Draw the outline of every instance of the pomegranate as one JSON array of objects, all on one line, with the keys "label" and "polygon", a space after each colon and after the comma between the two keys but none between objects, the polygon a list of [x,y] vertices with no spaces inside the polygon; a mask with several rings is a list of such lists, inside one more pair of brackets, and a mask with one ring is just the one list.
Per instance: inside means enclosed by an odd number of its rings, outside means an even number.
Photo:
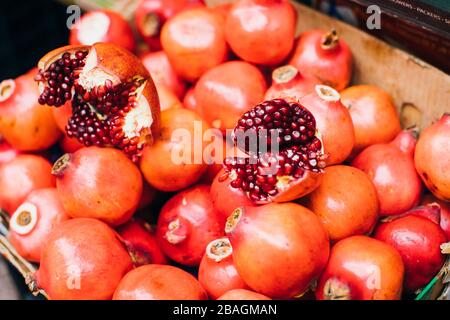
[{"label": "pomegranate", "polygon": [[420,136],[416,146],[414,159],[417,171],[428,189],[439,199],[450,202],[450,153],[447,151],[450,150],[450,114],[444,114],[440,120],[424,130]]},{"label": "pomegranate", "polygon": [[226,232],[233,248],[233,261],[239,274],[246,284],[256,291],[272,298],[292,298],[306,291],[313,280],[319,276],[326,264],[329,253],[329,246],[328,237],[325,229],[315,214],[309,210],[297,204],[291,203],[276,204],[272,203],[264,206],[254,207],[240,207],[233,212],[228,219],[226,226]]},{"label": "pomegranate", "polygon": [[397,111],[390,95],[382,89],[372,85],[355,85],[344,90],[340,93],[342,103],[348,108],[354,125],[355,135],[355,142],[352,154],[355,157],[360,151],[373,144],[386,143],[392,141],[401,130],[400,120]]},{"label": "pomegranate", "polygon": [[106,42],[114,44],[133,52],[136,46],[133,33],[131,28],[125,19],[118,13],[108,10],[96,10],[85,13],[75,24],[70,31],[69,43],[72,45],[92,45],[99,42]]},{"label": "pomegranate", "polygon": [[440,249],[440,245],[447,241],[446,235],[439,225],[424,217],[413,215],[407,215],[379,225],[376,230],[374,236],[375,238],[393,246],[401,254],[405,268],[405,278],[404,282],[405,290],[412,292],[425,286],[436,274],[444,264],[445,258]]},{"label": "pomegranate", "polygon": [[33,80],[33,70],[15,79],[11,79],[0,82],[0,131],[3,138],[15,149],[23,151],[35,151],[47,149],[59,139],[61,133],[56,124],[50,109],[40,106],[37,102],[39,95],[38,87]]},{"label": "pomegranate", "polygon": [[169,109],[162,112],[161,117],[161,135],[154,145],[145,148],[140,165],[142,173],[149,184],[159,190],[164,191],[177,191],[190,186],[197,182],[203,174],[207,168],[207,164],[201,159],[205,145],[203,143],[201,148],[195,144],[195,137],[203,137],[204,132],[208,129],[208,125],[194,111],[183,108],[181,109]]},{"label": "pomegranate", "polygon": [[225,2],[221,3],[220,1],[216,3],[208,3],[208,5],[214,13],[215,13],[221,16],[225,22],[232,6],[232,3],[228,2]]},{"label": "pomegranate", "polygon": [[140,201],[138,207],[138,209],[144,209],[150,205],[153,201],[155,198],[156,194],[156,190],[145,181],[143,181],[143,188]]},{"label": "pomegranate", "polygon": [[289,64],[294,66],[301,70],[305,75],[314,76],[322,83],[332,87],[338,91],[340,91],[347,87],[352,77],[352,64],[353,58],[349,47],[345,41],[339,37],[335,29],[329,32],[322,30],[311,30],[303,32],[300,36],[296,45],[295,50]]},{"label": "pomegranate", "polygon": [[42,246],[46,243],[49,236],[52,230],[60,225],[64,221],[69,219],[64,210],[55,188],[45,188],[32,191],[12,215],[9,223],[10,231],[8,237],[10,242],[21,256],[27,260],[39,263],[40,259]]},{"label": "pomegranate", "polygon": [[214,206],[219,213],[225,218],[232,214],[235,209],[239,207],[246,206],[253,206],[253,202],[246,196],[245,192],[238,188],[234,188],[231,184],[232,180],[230,176],[222,169],[216,176],[213,181],[211,185],[211,195]]},{"label": "pomegranate", "polygon": [[171,89],[166,86],[162,84],[158,84],[156,88],[158,93],[160,106],[160,110],[163,111],[168,109],[175,108],[174,109],[183,107],[181,102],[176,95]]},{"label": "pomegranate", "polygon": [[340,96],[338,92],[330,87],[322,85],[316,85],[314,92],[300,99],[300,103],[306,107],[313,115],[316,120],[318,131],[320,132],[324,147],[328,155],[327,164],[329,165],[342,163],[350,154],[353,148],[355,139],[353,123],[349,111],[343,105],[340,100]]},{"label": "pomegranate", "polygon": [[431,203],[426,205],[416,207],[400,215],[394,216],[392,216],[388,218],[384,218],[382,222],[389,222],[403,216],[412,215],[418,216],[426,218],[431,221],[438,225],[440,225],[441,217],[441,208],[439,204],[435,203]]},{"label": "pomegranate", "polygon": [[422,204],[427,205],[432,204],[434,203],[439,205],[440,209],[440,225],[442,229],[446,234],[447,238],[450,242],[450,204],[441,200],[437,199],[433,196],[429,194],[427,194],[423,197],[422,202]]},{"label": "pomegranate", "polygon": [[136,219],[137,220],[132,220],[123,225],[118,228],[118,232],[126,246],[131,256],[134,265],[137,267],[148,264],[168,264],[168,260],[159,247],[153,230],[151,226],[147,224],[142,220]]},{"label": "pomegranate", "polygon": [[224,130],[233,128],[241,115],[252,108],[258,103],[262,101],[267,87],[263,74],[254,66],[248,63],[241,61],[230,61],[214,68],[205,73],[199,80],[195,86],[195,99],[201,114],[206,121],[210,123],[212,127]]},{"label": "pomegranate", "polygon": [[162,251],[171,259],[181,264],[189,266],[198,266],[209,242],[222,236],[225,223],[225,219],[217,212],[213,206],[210,191],[210,187],[206,185],[198,185],[180,192],[173,197],[163,206],[159,216],[156,235]]},{"label": "pomegranate", "polygon": [[292,5],[288,0],[238,0],[232,6],[227,16],[225,28],[226,39],[234,53],[244,60],[252,63],[264,65],[276,65],[285,60],[293,48],[296,24],[296,12]]},{"label": "pomegranate", "polygon": [[194,87],[191,87],[186,93],[183,99],[183,106],[188,109],[189,109],[198,113],[200,113],[200,109],[199,111],[198,106],[195,96],[195,92]]},{"label": "pomegranate", "polygon": [[159,50],[161,46],[159,35],[163,25],[168,19],[182,11],[197,6],[201,6],[204,2],[201,0],[141,0],[138,5],[135,12],[135,23],[138,31],[142,38],[152,50]]},{"label": "pomegranate", "polygon": [[421,181],[415,169],[414,162],[414,152],[416,141],[413,131],[409,130],[405,130],[400,132],[394,140],[387,144],[378,144],[372,145],[365,149],[353,160],[351,165],[365,172],[370,178],[376,189],[379,201],[381,215],[394,215],[402,213],[410,209],[418,204],[420,200],[422,189]]},{"label": "pomegranate", "polygon": [[57,108],[55,108],[51,109],[53,114],[54,119],[56,123],[56,124],[61,131],[64,132],[67,124],[69,120],[72,115],[72,105],[70,100],[67,100],[65,104]]},{"label": "pomegranate", "polygon": [[324,272],[322,273],[316,289],[316,298],[320,300],[397,300],[401,297],[404,272],[404,267],[401,256],[393,247],[378,240],[361,235],[357,235],[341,240],[332,247],[329,260]]},{"label": "pomegranate", "polygon": [[248,288],[239,275],[234,265],[232,255],[232,248],[228,238],[222,238],[214,240],[208,244],[205,255],[203,257],[199,267],[198,279],[207,292],[211,299],[216,299],[218,298],[227,292],[234,289],[243,289]]},{"label": "pomegranate", "polygon": [[[239,120],[234,130],[235,140],[240,148],[250,153],[248,157],[233,157],[227,158],[224,164],[225,171],[230,177],[230,185],[245,192],[249,198],[256,204],[264,204],[272,201],[281,202],[291,201],[307,194],[314,190],[320,182],[322,170],[325,166],[325,158],[321,140],[316,135],[316,123],[313,115],[300,104],[278,99],[263,102],[244,114]],[[263,129],[267,130],[267,144],[272,145],[272,137],[274,132],[278,134],[277,141],[279,148],[279,152],[263,152],[259,150],[249,150],[250,145],[239,145],[240,141],[239,137],[240,133],[254,133],[258,136],[264,137]]]},{"label": "pomegranate", "polygon": [[80,143],[77,139],[68,137],[67,135],[64,135],[61,139],[59,143],[62,150],[66,153],[73,153],[78,150],[85,146],[84,145]]},{"label": "pomegranate", "polygon": [[35,281],[29,284],[34,291],[41,289],[53,300],[103,300],[110,299],[123,276],[132,268],[132,263],[127,251],[115,231],[102,222],[94,219],[83,218],[69,220],[62,223],[51,232],[42,249],[39,269],[35,275]]},{"label": "pomegranate", "polygon": [[270,298],[266,296],[249,290],[243,289],[234,289],[227,292],[217,299],[218,300],[271,300]]},{"label": "pomegranate", "polygon": [[4,163],[6,163],[15,158],[19,153],[19,152],[9,145],[0,135],[0,165]]},{"label": "pomegranate", "polygon": [[366,234],[370,234],[374,227],[378,219],[379,207],[376,188],[365,173],[353,167],[341,165],[338,165],[325,168],[325,172],[321,183],[318,188],[308,195],[306,202],[307,207],[310,209],[319,217],[328,233],[330,240],[337,241],[353,235]]},{"label": "pomegranate", "polygon": [[179,75],[187,80],[192,81],[196,80],[208,70],[226,61],[228,54],[228,50],[224,34],[223,19],[218,15],[205,8],[196,8],[185,10],[167,21],[161,32],[161,44],[172,66]]},{"label": "pomegranate", "polygon": [[33,190],[55,187],[55,179],[51,174],[51,164],[44,158],[38,155],[24,154],[20,154],[6,163],[0,165],[0,209],[6,210],[9,214],[13,214],[19,206]]},{"label": "pomegranate", "polygon": [[159,123],[159,107],[156,89],[148,72],[138,58],[120,47],[107,43],[97,43],[91,46],[68,46],[53,50],[39,61],[39,73],[36,77],[42,92],[39,98],[39,103],[59,107],[71,100],[72,114],[66,126],[66,131],[69,137],[74,137],[87,146],[95,145],[100,146],[113,146],[123,150],[132,160],[137,161],[145,145],[152,142],[152,138],[157,134]]},{"label": "pomegranate", "polygon": [[177,75],[175,71],[170,64],[166,54],[164,51],[158,51],[154,52],[149,52],[145,54],[141,57],[142,62],[146,68],[150,73],[156,85],[162,84],[176,94],[178,98],[182,98],[186,89],[186,85],[184,81]]},{"label": "pomegranate", "polygon": [[298,69],[291,65],[287,65],[275,69],[272,74],[272,84],[265,94],[265,100],[269,100],[277,98],[289,99],[289,98],[298,100],[304,96],[313,92],[318,82],[315,78],[303,76]]},{"label": "pomegranate", "polygon": [[93,146],[83,148],[72,154],[65,154],[53,166],[52,173],[56,178],[57,190],[65,210],[70,217],[77,218],[83,217],[99,219],[113,226],[119,225],[127,221],[134,213],[139,203],[142,191],[142,177],[137,167],[120,151],[112,148],[101,148]]},{"label": "pomegranate", "polygon": [[129,272],[121,281],[114,294],[113,300],[203,300],[207,299],[207,294],[198,281],[190,274],[178,268],[172,266],[152,264],[139,267]]}]

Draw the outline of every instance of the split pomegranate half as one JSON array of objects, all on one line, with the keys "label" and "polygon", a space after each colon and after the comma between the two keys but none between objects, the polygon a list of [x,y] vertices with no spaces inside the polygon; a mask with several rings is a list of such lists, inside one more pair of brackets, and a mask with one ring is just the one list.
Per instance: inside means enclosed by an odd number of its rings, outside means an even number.
[{"label": "split pomegranate half", "polygon": [[[239,120],[233,132],[234,142],[241,149],[247,153],[248,157],[242,158],[226,158],[224,164],[226,178],[231,177],[230,186],[243,190],[252,202],[258,204],[263,204],[271,202],[285,202],[299,198],[311,192],[318,186],[325,163],[326,156],[323,149],[323,145],[316,127],[316,122],[313,114],[299,103],[282,99],[276,99],[263,102],[244,114]],[[251,139],[243,138],[249,133],[256,136],[252,144]],[[267,145],[261,149],[261,141]],[[275,143],[279,144],[277,148],[272,148]]]},{"label": "split pomegranate half", "polygon": [[133,161],[137,161],[144,146],[153,142],[153,138],[159,127],[160,108],[155,86],[150,75],[139,59],[128,51],[110,43],[97,43],[91,46],[81,46],[75,45],[62,47],[54,50],[45,55],[38,63],[39,72],[35,80],[39,82],[40,91],[39,104],[59,107],[71,99],[72,105],[72,114],[66,126],[66,131],[69,137],[73,137],[86,146],[113,146],[124,151]]}]

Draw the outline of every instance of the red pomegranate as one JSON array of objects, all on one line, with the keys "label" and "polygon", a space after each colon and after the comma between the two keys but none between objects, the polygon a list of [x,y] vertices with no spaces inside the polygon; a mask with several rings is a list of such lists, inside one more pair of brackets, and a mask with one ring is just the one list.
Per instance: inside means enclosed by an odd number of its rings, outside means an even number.
[{"label": "red pomegranate", "polygon": [[439,199],[450,202],[450,153],[447,151],[450,150],[450,114],[444,114],[440,120],[424,130],[420,136],[416,146],[414,159],[417,171],[428,189]]},{"label": "red pomegranate", "polygon": [[62,223],[51,232],[42,249],[39,269],[36,273],[34,279],[29,285],[34,291],[43,290],[51,300],[106,300],[111,298],[119,282],[126,273],[133,268],[130,256],[115,231],[102,222],[94,219],[79,218],[69,220]]},{"label": "red pomegranate", "polygon": [[343,90],[350,82],[352,75],[352,65],[353,61],[352,54],[348,45],[342,38],[340,38],[335,29],[329,32],[322,30],[310,30],[302,33],[299,38],[292,57],[289,63],[299,69],[303,74],[316,77],[322,83],[332,87],[338,91]]},{"label": "red pomegranate", "polygon": [[197,6],[201,6],[204,2],[201,0],[141,0],[138,5],[135,11],[135,24],[139,33],[142,38],[152,50],[158,50],[161,48],[160,37],[160,32],[162,27],[167,20],[182,11]]},{"label": "red pomegranate", "polygon": [[159,245],[164,253],[173,260],[181,264],[189,266],[198,266],[209,242],[224,235],[224,231],[225,219],[214,209],[210,193],[210,187],[206,185],[198,185],[180,192],[173,197],[163,206],[159,216],[156,233]]},{"label": "red pomegranate", "polygon": [[80,149],[84,147],[84,145],[80,143],[77,139],[68,137],[67,135],[62,135],[64,136],[60,139],[59,144],[62,150],[66,153],[73,153]]},{"label": "red pomegranate", "polygon": [[205,133],[209,128],[199,115],[192,111],[184,108],[179,109],[170,109],[166,110],[161,113],[161,134],[155,144],[144,149],[143,155],[140,164],[141,171],[149,184],[159,190],[169,192],[177,191],[183,189],[192,185],[198,181],[207,169],[207,164],[202,160],[203,152],[206,147],[204,142],[200,148],[196,143],[196,137],[202,138]]},{"label": "red pomegranate", "polygon": [[6,210],[9,214],[13,214],[19,206],[33,190],[45,188],[51,188],[55,187],[55,179],[51,174],[51,164],[44,158],[38,155],[24,154],[20,154],[6,163],[0,165],[0,209]]},{"label": "red pomegranate", "polygon": [[320,83],[315,78],[302,75],[298,69],[291,65],[287,65],[275,69],[272,74],[272,85],[266,92],[264,100],[269,100],[278,98],[289,99],[299,99],[306,95],[311,93],[315,90],[315,86]]},{"label": "red pomegranate", "polygon": [[325,150],[328,156],[326,161],[328,165],[342,163],[350,154],[354,146],[355,138],[353,123],[349,112],[345,106],[341,103],[339,93],[331,87],[320,85],[316,85],[314,92],[300,99],[300,103],[312,113],[317,123],[317,128],[321,135]]},{"label": "red pomegranate", "polygon": [[66,131],[69,137],[74,137],[87,146],[113,146],[123,150],[132,160],[137,161],[145,145],[152,143],[153,137],[157,135],[159,126],[159,107],[156,89],[148,72],[137,57],[120,47],[109,43],[97,43],[91,46],[68,46],[56,49],[44,56],[39,62],[39,73],[36,77],[42,93],[39,98],[39,103],[59,107],[70,100],[72,105],[72,114],[66,126]]},{"label": "red pomegranate", "polygon": [[157,51],[155,52],[149,52],[141,56],[141,60],[144,65],[150,73],[156,85],[161,84],[167,87],[181,99],[183,96],[186,89],[186,85],[184,81],[177,75],[175,71],[170,64],[166,54],[164,51]]},{"label": "red pomegranate", "polygon": [[395,106],[390,95],[382,89],[372,85],[358,85],[347,88],[340,92],[342,102],[349,110],[355,130],[355,143],[352,154],[354,156],[367,147],[373,144],[387,143],[393,140],[401,130],[400,120]]},{"label": "red pomegranate", "polygon": [[228,291],[236,289],[244,289],[248,288],[239,275],[234,265],[232,255],[232,248],[228,238],[220,238],[209,243],[199,266],[198,279],[207,292],[209,297],[214,300],[220,297]]},{"label": "red pomegranate", "polygon": [[313,280],[320,275],[326,264],[329,253],[329,243],[327,233],[320,221],[314,213],[298,204],[289,203],[271,204],[258,207],[243,207],[236,209],[228,219],[226,227],[226,232],[233,248],[233,260],[238,273],[247,285],[257,292],[273,298],[292,298],[306,291]]},{"label": "red pomegranate", "polygon": [[427,194],[423,197],[422,202],[422,204],[427,205],[429,205],[433,203],[437,203],[439,205],[440,209],[440,225],[443,230],[446,234],[447,238],[450,242],[450,204],[441,200],[437,199],[432,195],[428,194]]},{"label": "red pomegranate", "polygon": [[293,48],[296,24],[296,13],[291,3],[286,0],[238,0],[233,5],[227,15],[225,30],[227,41],[234,53],[242,59],[252,63],[266,65],[277,65],[285,60]]},{"label": "red pomegranate", "polygon": [[121,151],[111,148],[88,147],[80,149],[72,154],[65,154],[53,166],[52,173],[56,178],[57,190],[64,208],[68,215],[74,218],[96,218],[114,226],[119,225],[129,220],[134,213],[139,203],[142,191],[142,177],[138,169]]},{"label": "red pomegranate", "polygon": [[145,181],[143,181],[143,188],[140,201],[138,206],[138,210],[146,209],[147,207],[151,205],[154,200],[156,196],[156,190]]},{"label": "red pomegranate", "polygon": [[169,109],[173,109],[182,108],[183,106],[181,102],[176,95],[171,89],[166,86],[162,84],[158,84],[156,88],[158,93],[161,112],[162,111]]},{"label": "red pomegranate", "polygon": [[[263,102],[241,116],[233,132],[235,142],[239,148],[248,153],[248,157],[228,157],[224,163],[225,173],[229,175],[231,187],[244,191],[252,202],[256,204],[264,204],[270,202],[284,202],[294,200],[311,192],[318,186],[325,163],[325,158],[321,140],[317,136],[316,122],[312,113],[298,103],[278,99]],[[277,142],[279,151],[271,151],[272,147]],[[260,149],[262,144],[267,146],[269,150]],[[247,134],[256,139],[244,139]]]},{"label": "red pomegranate", "polygon": [[55,188],[45,188],[32,191],[12,215],[9,223],[10,231],[8,237],[11,243],[20,255],[27,260],[39,263],[40,259],[42,246],[45,244],[52,230],[64,221],[69,219],[62,206]]},{"label": "red pomegranate", "polygon": [[172,66],[179,75],[189,81],[195,81],[203,74],[210,69],[226,61],[228,56],[228,50],[224,33],[223,18],[206,8],[195,8],[182,11],[170,19],[165,23],[161,32],[161,44]]},{"label": "red pomegranate", "polygon": [[405,268],[405,290],[412,292],[423,287],[433,278],[443,265],[445,258],[440,249],[440,245],[447,241],[446,235],[439,225],[426,218],[415,215],[407,215],[379,225],[374,234],[375,238],[393,246],[401,254]]},{"label": "red pomegranate", "polygon": [[39,96],[38,85],[33,81],[34,71],[33,70],[15,79],[11,79],[0,82],[0,132],[2,136],[14,149],[24,151],[35,151],[47,149],[59,139],[61,133],[56,124],[50,109],[40,106],[37,101]]},{"label": "red pomegranate", "polygon": [[404,272],[404,266],[400,254],[391,246],[380,241],[366,236],[358,235],[341,240],[332,247],[329,260],[327,265],[319,280],[316,290],[316,298],[320,300],[397,300],[401,297]]},{"label": "red pomegranate", "polygon": [[15,158],[19,153],[19,152],[9,145],[0,135],[0,165],[4,163],[6,163]]},{"label": "red pomegranate", "polygon": [[415,169],[414,162],[414,152],[416,141],[414,134],[411,130],[404,130],[398,134],[396,138],[391,142],[386,144],[378,144],[372,145],[362,151],[352,162],[353,166],[363,171],[369,176],[375,187],[377,192],[380,205],[380,215],[394,215],[402,213],[410,209],[418,204],[420,200],[422,189],[421,181]]},{"label": "red pomegranate", "polygon": [[227,292],[217,299],[218,300],[271,300],[270,298],[266,296],[249,290],[243,289],[235,289]]},{"label": "red pomegranate", "polygon": [[397,219],[397,218],[409,215],[413,215],[422,217],[426,218],[431,221],[438,225],[440,225],[441,217],[441,207],[439,204],[435,203],[430,203],[430,204],[418,206],[402,214],[388,218],[383,219],[383,222],[388,222]]},{"label": "red pomegranate", "polygon": [[198,281],[190,274],[178,268],[172,266],[152,264],[139,267],[129,272],[121,281],[114,294],[113,300],[207,300],[207,294]]},{"label": "red pomegranate", "polygon": [[51,109],[53,114],[54,119],[59,129],[63,132],[65,131],[66,126],[69,121],[69,120],[72,115],[72,104],[70,100],[67,100],[64,105],[60,106],[61,107]]},{"label": "red pomegranate", "polygon": [[204,74],[199,80],[195,86],[195,100],[202,116],[211,126],[222,130],[231,129],[235,126],[239,118],[243,113],[248,111],[263,100],[267,86],[263,75],[259,69],[249,63],[241,61],[231,61],[213,68]]},{"label": "red pomegranate", "polygon": [[151,226],[147,224],[142,220],[136,219],[137,220],[132,220],[121,226],[117,230],[127,248],[127,249],[131,256],[134,266],[138,267],[147,264],[168,264],[168,260],[158,246],[155,233]]},{"label": "red pomegranate", "polygon": [[313,211],[320,219],[328,233],[330,240],[337,241],[353,235],[366,234],[370,234],[374,227],[378,219],[379,207],[377,196],[376,188],[370,180],[369,176],[360,170],[349,166],[339,165],[326,167],[321,184],[308,196],[306,202],[307,207]]},{"label": "red pomegranate", "polygon": [[95,10],[84,14],[74,25],[71,29],[70,34],[69,43],[72,45],[92,45],[99,42],[112,43],[130,51],[135,51],[135,42],[133,32],[127,21],[118,13],[108,10]]},{"label": "red pomegranate", "polygon": [[232,214],[235,209],[239,207],[246,206],[254,206],[253,202],[249,199],[243,190],[235,188],[231,185],[232,180],[229,174],[227,174],[223,168],[216,176],[213,181],[211,185],[211,195],[214,206],[219,213],[225,218]]},{"label": "red pomegranate", "polygon": [[195,96],[195,92],[194,87],[190,87],[192,88],[188,89],[183,99],[183,106],[188,109],[189,109],[198,113],[200,113],[200,109],[199,111],[198,106]]}]

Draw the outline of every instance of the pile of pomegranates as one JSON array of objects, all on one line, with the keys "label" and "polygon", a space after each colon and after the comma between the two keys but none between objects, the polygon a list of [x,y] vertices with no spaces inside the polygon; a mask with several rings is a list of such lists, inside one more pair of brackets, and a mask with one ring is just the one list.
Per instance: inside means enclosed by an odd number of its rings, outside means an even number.
[{"label": "pile of pomegranates", "polygon": [[133,28],[119,13],[103,10],[86,13],[72,29],[68,45],[49,52],[26,74],[0,82],[0,212],[4,233],[0,235],[0,252],[19,269],[31,291],[51,299],[163,299],[266,300],[270,299],[367,300],[411,298],[423,289],[444,268],[450,234],[450,114],[445,114],[420,132],[417,128],[401,128],[398,112],[389,93],[373,85],[351,85],[353,67],[351,45],[335,30],[308,30],[295,37],[296,24],[302,20],[289,0],[238,0],[230,4],[211,7],[199,0],[141,0],[132,21]]}]

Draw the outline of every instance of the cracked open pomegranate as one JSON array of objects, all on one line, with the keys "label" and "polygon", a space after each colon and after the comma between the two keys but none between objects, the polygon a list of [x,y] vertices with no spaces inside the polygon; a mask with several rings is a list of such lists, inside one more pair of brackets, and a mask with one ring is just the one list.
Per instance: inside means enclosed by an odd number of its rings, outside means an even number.
[{"label": "cracked open pomegranate", "polygon": [[[311,112],[298,103],[278,99],[263,102],[244,114],[239,120],[234,130],[234,140],[237,145],[248,153],[248,157],[231,157],[224,160],[225,173],[229,175],[231,180],[230,185],[235,188],[242,189],[255,204],[262,204],[270,202],[284,202],[293,200],[312,192],[319,184],[326,158],[316,127],[316,121]],[[249,134],[255,133],[256,140],[267,137],[266,141],[260,140],[257,148],[252,147],[252,139],[242,139]],[[277,142],[280,149],[275,153],[271,148]],[[260,149],[261,142],[267,144],[267,150]],[[272,141],[273,137],[277,141]]]},{"label": "cracked open pomegranate", "polygon": [[153,138],[159,127],[159,105],[156,90],[151,76],[136,56],[118,46],[108,43],[97,43],[91,46],[67,46],[56,49],[50,52],[39,61],[39,72],[35,79],[39,82],[40,92],[39,103],[57,107],[64,105],[67,101],[72,100],[72,114],[66,126],[66,131],[69,137],[75,137],[80,142],[87,146],[95,145],[100,146],[113,146],[122,150],[134,161],[138,159],[144,146],[152,142]]}]

